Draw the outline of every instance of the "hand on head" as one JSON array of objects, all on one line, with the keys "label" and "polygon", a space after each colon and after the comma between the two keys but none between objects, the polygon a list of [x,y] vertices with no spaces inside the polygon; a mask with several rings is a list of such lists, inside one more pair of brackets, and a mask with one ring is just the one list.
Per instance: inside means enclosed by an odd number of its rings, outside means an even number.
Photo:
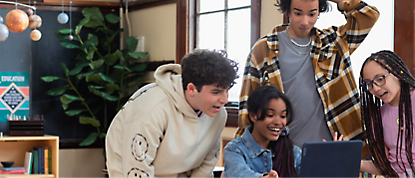
[{"label": "hand on head", "polygon": [[[342,141],[343,139],[343,135],[340,135],[339,139],[338,137],[337,139],[338,135],[338,132],[335,132],[334,136],[333,141]],[[326,140],[324,139],[321,141],[326,142]]]},{"label": "hand on head", "polygon": [[271,170],[269,174],[263,177],[266,178],[273,178],[271,177],[275,178],[278,178],[278,173],[276,171],[272,170]]}]

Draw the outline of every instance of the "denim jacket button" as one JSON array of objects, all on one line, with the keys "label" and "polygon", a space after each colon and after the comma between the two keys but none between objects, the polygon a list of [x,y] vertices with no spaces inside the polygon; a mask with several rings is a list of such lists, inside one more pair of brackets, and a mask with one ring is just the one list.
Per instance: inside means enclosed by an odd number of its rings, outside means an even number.
[{"label": "denim jacket button", "polygon": [[267,154],[267,152],[264,152],[264,156],[268,155]]}]

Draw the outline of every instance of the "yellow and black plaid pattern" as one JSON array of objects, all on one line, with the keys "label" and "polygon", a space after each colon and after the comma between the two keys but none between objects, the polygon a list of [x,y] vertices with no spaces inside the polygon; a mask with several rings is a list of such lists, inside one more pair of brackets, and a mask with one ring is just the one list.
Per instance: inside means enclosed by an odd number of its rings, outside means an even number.
[{"label": "yellow and black plaid pattern", "polygon": [[[345,15],[347,22],[345,25],[321,30],[316,28],[311,31],[312,43],[312,48],[310,54],[315,73],[316,87],[322,100],[324,108],[325,118],[330,131],[333,136],[336,131],[344,135],[344,140],[355,139],[363,139],[364,137],[361,126],[359,95],[352,71],[350,56],[363,41],[379,17],[379,12],[376,8],[358,0],[352,0],[348,3],[339,4],[339,10]],[[242,135],[246,127],[250,125],[247,115],[247,107],[246,103],[250,93],[260,86],[265,85],[272,85],[284,92],[284,88],[282,84],[278,55],[279,55],[277,32],[287,29],[288,25],[277,26],[266,36],[259,39],[253,47],[247,59],[244,73],[239,106],[239,126],[235,136],[237,137]]]}]

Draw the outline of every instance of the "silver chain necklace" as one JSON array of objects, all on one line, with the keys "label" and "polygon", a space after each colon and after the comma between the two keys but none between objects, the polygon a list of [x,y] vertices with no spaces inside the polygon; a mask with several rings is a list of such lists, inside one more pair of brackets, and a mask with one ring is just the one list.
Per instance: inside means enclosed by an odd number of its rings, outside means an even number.
[{"label": "silver chain necklace", "polygon": [[288,27],[285,31],[285,34],[287,37],[292,43],[290,43],[290,44],[296,53],[300,55],[305,55],[308,53],[302,53],[298,51],[297,50],[293,44],[294,44],[299,47],[304,47],[302,48],[308,47],[311,43],[311,38],[310,36],[310,40],[307,44],[303,45],[296,43],[290,36],[288,32]]}]

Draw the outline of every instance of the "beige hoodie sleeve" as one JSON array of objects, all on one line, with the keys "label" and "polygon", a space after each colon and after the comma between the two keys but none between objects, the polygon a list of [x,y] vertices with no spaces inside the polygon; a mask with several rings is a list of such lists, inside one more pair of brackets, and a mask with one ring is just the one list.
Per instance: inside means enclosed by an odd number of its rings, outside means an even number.
[{"label": "beige hoodie sleeve", "polygon": [[217,163],[220,150],[220,138],[219,138],[216,144],[206,156],[205,159],[200,167],[197,168],[192,170],[192,173],[190,177],[204,177],[208,176],[213,177],[213,170]]},{"label": "beige hoodie sleeve", "polygon": [[[123,158],[125,158],[123,161],[123,177],[127,176],[128,177],[132,176],[137,177],[154,177],[156,172],[152,163],[155,158],[158,148],[160,144],[160,138],[163,134],[161,131],[154,128],[150,125],[137,120],[131,123],[124,123],[124,143]],[[151,120],[153,118],[147,118]]]}]

